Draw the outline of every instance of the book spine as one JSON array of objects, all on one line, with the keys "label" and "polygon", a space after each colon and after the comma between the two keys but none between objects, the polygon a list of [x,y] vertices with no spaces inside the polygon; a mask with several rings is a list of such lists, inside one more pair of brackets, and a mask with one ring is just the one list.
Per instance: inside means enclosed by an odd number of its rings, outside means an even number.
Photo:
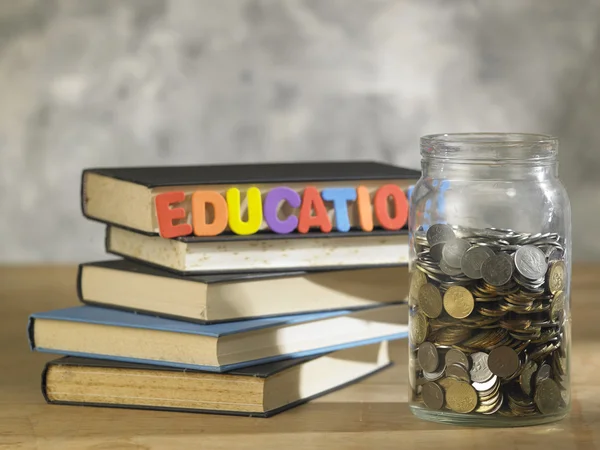
[{"label": "book spine", "polygon": [[80,204],[82,215],[88,219],[95,220],[87,215],[86,203],[86,196],[85,181],[86,175],[88,172],[88,170],[83,170],[82,173],[81,177],[80,194]]},{"label": "book spine", "polygon": [[27,331],[28,341],[30,348],[31,351],[36,350],[36,348],[34,338],[34,334],[35,318],[31,317],[30,317],[28,321]]},{"label": "book spine", "polygon": [[86,264],[79,264],[77,273],[76,284],[76,289],[78,298],[80,302],[85,303],[83,294],[82,289],[82,281],[83,271]]},{"label": "book spine", "polygon": [[48,396],[47,389],[47,377],[50,367],[54,365],[52,361],[50,361],[45,364],[41,376],[41,391],[43,396],[45,400],[48,404],[52,404],[53,403]]}]

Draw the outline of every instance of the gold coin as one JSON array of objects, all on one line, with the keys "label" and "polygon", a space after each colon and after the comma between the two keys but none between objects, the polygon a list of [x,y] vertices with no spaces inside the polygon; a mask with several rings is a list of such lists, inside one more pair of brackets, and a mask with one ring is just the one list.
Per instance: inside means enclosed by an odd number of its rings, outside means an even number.
[{"label": "gold coin", "polygon": [[460,413],[468,413],[473,411],[477,407],[478,397],[476,391],[469,383],[462,381],[457,381],[454,383],[450,384],[446,394],[446,402],[449,408],[454,411]]},{"label": "gold coin", "polygon": [[551,293],[555,294],[559,291],[564,290],[565,285],[565,281],[566,267],[564,261],[558,261],[553,263],[549,271],[549,279],[548,283],[549,289]]},{"label": "gold coin", "polygon": [[427,319],[425,315],[418,310],[414,315],[411,316],[410,337],[413,345],[419,345],[424,342],[427,335],[428,327],[428,323]]},{"label": "gold coin", "polygon": [[427,283],[427,277],[422,271],[418,270],[414,270],[411,276],[411,279],[409,293],[409,301],[410,305],[415,305],[418,303],[419,295],[419,291],[421,287]]},{"label": "gold coin", "polygon": [[443,299],[443,304],[444,308],[448,313],[451,316],[458,319],[462,319],[468,317],[473,311],[475,302],[473,296],[466,288],[459,286],[451,286],[446,292]]},{"label": "gold coin", "polygon": [[452,385],[457,382],[459,382],[460,381],[454,378],[447,377],[439,380],[437,382],[444,390],[446,393],[449,388]]},{"label": "gold coin", "polygon": [[551,308],[550,315],[553,322],[559,321],[561,311],[564,310],[565,296],[563,291],[556,292],[551,304]]},{"label": "gold coin", "polygon": [[441,313],[443,308],[442,303],[442,297],[438,289],[432,284],[426,282],[419,290],[419,305],[422,311],[427,317],[432,318],[437,318]]}]

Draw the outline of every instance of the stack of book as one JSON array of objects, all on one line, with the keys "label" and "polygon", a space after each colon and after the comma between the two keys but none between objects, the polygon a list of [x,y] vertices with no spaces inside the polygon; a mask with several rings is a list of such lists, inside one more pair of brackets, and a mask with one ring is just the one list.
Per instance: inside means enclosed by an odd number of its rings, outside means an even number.
[{"label": "stack of book", "polygon": [[120,259],[80,264],[77,283],[81,306],[33,314],[28,321],[31,349],[65,356],[49,362],[43,372],[43,393],[48,403],[226,413],[266,417],[374,373],[390,365],[387,342],[406,337],[408,280],[407,191],[420,174],[406,169],[372,162],[341,162],[333,163],[275,164],[87,169],[83,172],[81,197],[84,217],[106,224],[106,251]]}]

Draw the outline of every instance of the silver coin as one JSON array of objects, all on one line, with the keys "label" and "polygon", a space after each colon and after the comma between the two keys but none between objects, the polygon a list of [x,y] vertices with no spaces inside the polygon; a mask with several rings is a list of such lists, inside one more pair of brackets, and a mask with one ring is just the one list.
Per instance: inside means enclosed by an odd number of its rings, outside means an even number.
[{"label": "silver coin", "polygon": [[490,390],[495,386],[498,381],[498,378],[495,374],[491,379],[486,382],[481,383],[477,382],[473,382],[472,385],[475,390],[479,392],[485,392]]},{"label": "silver coin", "polygon": [[453,230],[449,225],[443,224],[435,224],[428,228],[426,235],[427,239],[431,247],[439,243],[444,243],[450,240],[455,238],[455,234]]},{"label": "silver coin", "polygon": [[445,245],[446,244],[442,242],[432,245],[430,249],[429,254],[432,260],[439,263],[441,261],[442,257],[443,249]]},{"label": "silver coin", "polygon": [[429,372],[423,371],[423,377],[428,381],[436,381],[443,377],[445,370],[445,366],[443,363],[442,366],[437,372]]},{"label": "silver coin", "polygon": [[502,407],[504,400],[503,401],[504,397],[503,394],[500,394],[498,402],[496,406],[491,410],[486,412],[482,412],[482,414],[486,415],[490,415],[494,414],[499,411],[500,408]]},{"label": "silver coin", "polygon": [[417,354],[418,361],[422,369],[427,372],[434,372],[438,368],[439,362],[439,355],[435,345],[429,342],[424,342],[419,346]]},{"label": "silver coin", "polygon": [[534,280],[544,277],[548,267],[545,255],[541,250],[536,247],[529,245],[525,245],[515,252],[514,258],[515,260],[515,266],[518,272],[527,279]]},{"label": "silver coin", "polygon": [[461,380],[466,382],[470,382],[469,372],[461,364],[455,363],[446,367],[446,377],[453,377]]},{"label": "silver coin", "polygon": [[487,247],[481,246],[473,246],[465,252],[461,260],[461,268],[463,273],[468,277],[472,279],[478,279],[482,278],[481,271],[481,267],[486,260],[492,256],[494,256],[494,252]]},{"label": "silver coin", "polygon": [[471,355],[472,365],[470,372],[470,376],[472,381],[480,383],[484,383],[490,380],[494,375],[490,370],[487,363],[488,359],[488,354],[482,352],[478,352]]},{"label": "silver coin", "polygon": [[450,276],[454,276],[462,275],[462,272],[460,268],[457,268],[451,267],[446,263],[444,259],[443,259],[439,262],[439,266],[442,272]]},{"label": "silver coin", "polygon": [[465,369],[470,370],[470,363],[468,358],[461,350],[450,348],[445,356],[445,362],[447,367],[451,365],[456,363],[462,365]]},{"label": "silver coin", "polygon": [[542,381],[551,377],[552,372],[551,365],[545,363],[540,366],[535,378],[536,385],[540,383]]},{"label": "silver coin", "polygon": [[489,284],[493,286],[502,286],[510,281],[514,271],[512,259],[505,253],[500,253],[487,259],[482,265],[481,270],[482,278]]},{"label": "silver coin", "polygon": [[453,239],[445,243],[442,253],[442,259],[446,262],[448,266],[456,268],[461,268],[461,261],[463,256],[467,251],[471,247],[468,241],[461,239]]}]

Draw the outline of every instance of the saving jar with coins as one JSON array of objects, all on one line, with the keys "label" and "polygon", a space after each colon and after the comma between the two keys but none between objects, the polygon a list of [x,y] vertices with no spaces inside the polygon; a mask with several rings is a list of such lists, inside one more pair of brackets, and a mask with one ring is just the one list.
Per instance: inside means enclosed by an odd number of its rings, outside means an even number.
[{"label": "saving jar with coins", "polygon": [[409,231],[410,235],[409,346],[409,405],[414,415],[427,420],[472,426],[523,426],[555,421],[564,417],[570,409],[570,355],[571,333],[570,292],[571,256],[571,216],[568,196],[558,176],[558,139],[547,135],[474,133],[429,135],[421,138],[422,175],[410,196]]}]

